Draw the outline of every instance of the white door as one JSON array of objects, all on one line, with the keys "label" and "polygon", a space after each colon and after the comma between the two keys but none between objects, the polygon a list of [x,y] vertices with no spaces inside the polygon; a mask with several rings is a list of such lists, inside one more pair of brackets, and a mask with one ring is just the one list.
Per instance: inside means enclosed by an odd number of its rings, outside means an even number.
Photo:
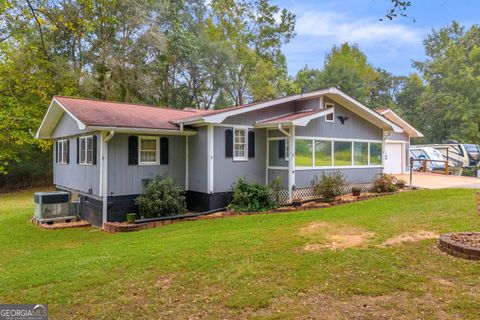
[{"label": "white door", "polygon": [[398,174],[402,173],[402,144],[400,143],[385,143],[385,152],[384,171],[385,173],[394,174]]}]

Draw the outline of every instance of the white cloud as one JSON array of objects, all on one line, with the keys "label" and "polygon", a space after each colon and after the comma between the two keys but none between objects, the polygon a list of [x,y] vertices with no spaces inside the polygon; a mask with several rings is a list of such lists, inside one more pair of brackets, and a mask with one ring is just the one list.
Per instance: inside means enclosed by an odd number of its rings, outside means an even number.
[{"label": "white cloud", "polygon": [[299,36],[303,35],[307,36],[322,37],[330,39],[337,43],[345,42],[356,43],[366,46],[374,46],[380,44],[398,45],[413,44],[417,45],[421,43],[423,31],[421,30],[390,22],[364,18],[360,19],[355,19],[341,13],[325,11],[309,11],[298,18],[296,27],[296,31]]}]

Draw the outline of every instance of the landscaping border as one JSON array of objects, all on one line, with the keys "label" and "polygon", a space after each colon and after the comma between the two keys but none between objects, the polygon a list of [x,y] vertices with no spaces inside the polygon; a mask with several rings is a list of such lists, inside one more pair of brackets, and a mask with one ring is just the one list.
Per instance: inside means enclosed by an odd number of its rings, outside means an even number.
[{"label": "landscaping border", "polygon": [[296,207],[292,206],[287,206],[274,209],[270,211],[254,212],[249,212],[223,211],[205,215],[196,215],[198,216],[187,215],[184,217],[180,216],[170,217],[172,218],[167,217],[161,220],[142,223],[129,224],[116,222],[108,222],[104,223],[103,230],[111,233],[139,231],[154,228],[185,221],[192,221],[206,219],[213,219],[247,215],[266,214],[281,213],[302,211],[329,207],[353,203],[389,195],[396,194],[400,192],[388,192],[384,193],[361,195],[353,199],[340,200],[330,203],[314,203],[310,200],[304,205]]},{"label": "landscaping border", "polygon": [[476,232],[461,232],[459,233],[453,233],[440,235],[438,245],[439,249],[445,252],[454,256],[466,259],[473,260],[480,260],[480,248],[468,246],[454,241],[450,237],[455,234],[470,235],[477,234],[475,235],[480,235],[480,233]]}]

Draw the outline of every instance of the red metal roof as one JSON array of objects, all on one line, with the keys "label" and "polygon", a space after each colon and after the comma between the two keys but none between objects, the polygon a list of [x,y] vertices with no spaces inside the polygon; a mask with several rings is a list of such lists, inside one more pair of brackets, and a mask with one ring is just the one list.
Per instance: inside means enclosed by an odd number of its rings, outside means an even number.
[{"label": "red metal roof", "polygon": [[81,122],[88,126],[117,127],[139,128],[160,129],[179,130],[178,126],[171,122],[204,114],[209,114],[211,110],[189,109],[184,110],[178,109],[164,108],[137,104],[114,102],[86,99],[58,96],[54,96],[55,99]]}]

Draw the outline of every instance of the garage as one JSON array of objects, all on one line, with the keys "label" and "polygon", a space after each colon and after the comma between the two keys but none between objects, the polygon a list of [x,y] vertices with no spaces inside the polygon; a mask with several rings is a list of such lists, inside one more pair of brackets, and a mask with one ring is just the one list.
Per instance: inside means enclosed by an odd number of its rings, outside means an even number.
[{"label": "garage", "polygon": [[400,142],[390,142],[385,142],[384,163],[384,172],[391,174],[399,174],[404,173],[404,166],[405,160],[403,156],[406,152],[403,152],[404,144]]}]

